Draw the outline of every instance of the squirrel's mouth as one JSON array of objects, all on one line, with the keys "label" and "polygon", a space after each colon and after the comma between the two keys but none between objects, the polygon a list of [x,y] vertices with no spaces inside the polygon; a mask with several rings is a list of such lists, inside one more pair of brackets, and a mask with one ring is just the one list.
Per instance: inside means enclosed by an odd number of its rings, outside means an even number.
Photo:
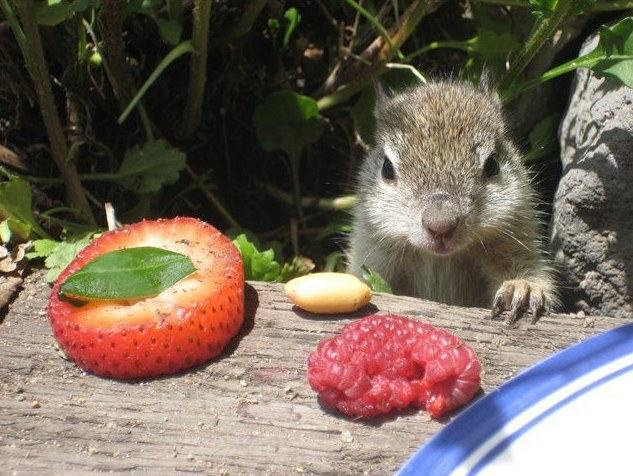
[{"label": "squirrel's mouth", "polygon": [[459,240],[454,237],[438,237],[414,235],[410,237],[410,242],[413,247],[418,249],[421,251],[437,256],[447,256],[459,250],[460,248]]},{"label": "squirrel's mouth", "polygon": [[435,238],[431,238],[426,246],[429,251],[436,255],[445,256],[450,254],[456,250],[455,244],[452,239]]}]

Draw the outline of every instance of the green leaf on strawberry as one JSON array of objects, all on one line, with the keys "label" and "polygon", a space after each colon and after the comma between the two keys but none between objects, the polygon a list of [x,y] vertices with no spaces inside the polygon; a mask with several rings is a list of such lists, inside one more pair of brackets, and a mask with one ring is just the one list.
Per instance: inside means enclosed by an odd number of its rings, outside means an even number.
[{"label": "green leaf on strawberry", "polygon": [[182,254],[155,247],[136,247],[109,252],[98,257],[70,276],[62,285],[59,292],[62,296],[83,300],[114,300],[140,298],[155,296],[197,270],[190,258]]}]

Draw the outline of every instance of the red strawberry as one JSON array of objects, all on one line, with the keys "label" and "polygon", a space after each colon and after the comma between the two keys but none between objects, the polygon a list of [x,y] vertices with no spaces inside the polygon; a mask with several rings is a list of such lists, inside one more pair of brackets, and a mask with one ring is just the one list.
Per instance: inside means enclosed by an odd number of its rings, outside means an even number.
[{"label": "red strawberry", "polygon": [[[206,362],[220,353],[231,338],[237,334],[243,322],[244,306],[244,275],[241,257],[231,241],[212,226],[192,218],[176,218],[167,220],[145,221],[105,233],[81,251],[59,277],[52,290],[48,312],[55,337],[69,357],[84,369],[98,375],[120,379],[143,378],[176,373],[190,367]],[[154,297],[123,301],[92,301],[78,307],[59,298],[58,291],[61,285],[69,276],[100,255],[115,250],[142,246],[158,247],[189,256],[197,271]]]}]

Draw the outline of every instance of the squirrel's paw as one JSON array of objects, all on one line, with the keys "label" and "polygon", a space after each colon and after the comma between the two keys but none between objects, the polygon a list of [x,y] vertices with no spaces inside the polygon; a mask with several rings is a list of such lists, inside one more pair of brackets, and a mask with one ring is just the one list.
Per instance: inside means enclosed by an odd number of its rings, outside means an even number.
[{"label": "squirrel's paw", "polygon": [[551,301],[548,297],[545,287],[538,283],[522,279],[504,281],[496,293],[493,302],[492,313],[492,317],[496,317],[505,311],[509,312],[505,322],[510,325],[517,319],[524,315],[528,311],[532,313],[533,317],[532,322],[536,322],[543,314],[549,311]]}]

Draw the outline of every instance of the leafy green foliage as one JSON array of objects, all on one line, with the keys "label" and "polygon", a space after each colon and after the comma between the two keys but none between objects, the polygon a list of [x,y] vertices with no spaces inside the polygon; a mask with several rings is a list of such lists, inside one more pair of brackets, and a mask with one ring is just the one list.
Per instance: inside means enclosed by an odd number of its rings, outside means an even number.
[{"label": "leafy green foliage", "polygon": [[140,146],[135,146],[127,151],[117,174],[117,182],[126,188],[141,194],[156,192],[161,189],[163,185],[172,184],[178,180],[180,171],[184,169],[186,162],[186,157],[184,153],[170,146],[163,140],[152,140]]},{"label": "leafy green foliage", "polygon": [[515,37],[509,32],[498,33],[492,30],[481,30],[471,43],[473,53],[479,57],[482,62],[488,66],[493,68],[497,71],[502,71],[505,63],[512,51],[518,48],[519,44]]},{"label": "leafy green foliage", "polygon": [[98,257],[68,277],[60,288],[60,295],[82,300],[114,300],[139,298],[155,296],[197,270],[189,257],[178,253],[155,247],[137,247],[109,252]]},{"label": "leafy green foliage", "polygon": [[551,69],[538,77],[517,85],[503,96],[508,100],[529,89],[561,75],[575,70],[579,68],[590,68],[599,75],[608,76],[621,82],[628,87],[633,87],[633,17],[627,17],[610,27],[604,26],[599,29],[599,42],[595,49],[588,53],[575,59]]},{"label": "leafy green foliage", "polygon": [[163,0],[128,0],[124,10],[126,16],[134,13],[143,15],[154,20],[159,30],[162,39],[167,43],[173,46],[177,45],[181,38],[182,34],[182,25],[176,19],[169,17],[168,7]]},{"label": "leafy green foliage", "polygon": [[281,271],[279,281],[282,282],[286,282],[290,280],[307,274],[311,272],[315,267],[314,262],[308,258],[296,256],[289,262],[284,264]]},{"label": "leafy green foliage", "polygon": [[233,243],[239,251],[243,260],[246,279],[251,280],[273,282],[285,282],[291,279],[307,274],[314,269],[314,264],[310,259],[303,257],[295,257],[289,262],[282,265],[275,260],[275,253],[272,248],[265,251],[259,251],[253,242],[249,241],[246,234],[241,234],[233,240]]},{"label": "leafy green foliage", "polygon": [[[242,244],[250,278],[283,281],[310,271],[315,264],[302,257],[285,260],[291,241],[327,269],[342,270],[345,257],[332,242],[351,230],[351,225],[319,204],[317,211],[307,196],[328,198],[349,193],[356,142],[349,115],[364,142],[373,146],[375,96],[370,83],[380,74],[385,85],[394,92],[420,82],[420,72],[462,71],[460,77],[477,82],[483,70],[491,70],[497,80],[513,67],[528,43],[547,49],[549,41],[534,41],[536,28],[562,11],[573,14],[610,8],[617,2],[581,0],[570,3],[563,0],[512,0],[507,9],[496,2],[458,2],[442,15],[425,18],[388,57],[369,47],[402,39],[400,26],[412,2],[323,0],[317,8],[306,7],[303,2],[266,3],[260,10],[251,7],[261,2],[232,2],[231,8],[212,8],[209,38],[211,52],[204,98],[204,111],[200,133],[186,138],[176,133],[186,109],[190,52],[194,49],[188,38],[192,23],[191,2],[159,0],[125,0],[120,2],[125,40],[122,63],[128,66],[129,91],[120,97],[115,76],[122,73],[107,55],[103,60],[109,71],[99,67],[110,38],[100,0],[33,0],[37,20],[72,53],[64,56],[44,43],[47,65],[59,81],[54,88],[57,98],[80,98],[81,128],[64,128],[83,186],[95,199],[91,203],[113,202],[120,222],[136,221],[148,216],[196,214],[212,220],[222,216],[218,228],[230,223],[237,229],[260,229],[268,241],[262,243],[249,233]],[[0,185],[0,238],[6,242],[46,236],[37,223],[45,223],[58,237],[59,230],[76,230],[78,217],[62,204],[67,197],[54,168],[42,163],[27,172],[49,175],[32,179],[40,198],[43,194],[52,200],[37,200],[56,211],[38,216],[23,185]],[[518,69],[501,91],[509,100],[531,87],[582,66],[632,86],[631,18],[600,30],[600,43],[594,52],[548,71],[544,76],[523,81],[524,67]],[[52,276],[63,268],[90,237],[62,242],[38,239],[33,255],[45,258]],[[529,165],[556,149],[557,115],[550,115],[530,132],[531,148],[525,159]],[[0,68],[11,72],[7,96],[0,97],[0,110],[18,110],[4,98],[29,85],[28,70],[7,65],[0,57]],[[254,134],[262,149],[286,153],[291,165],[286,172],[284,163],[256,164],[261,154],[251,154]],[[254,181],[265,182],[259,190],[292,189],[293,195],[263,197],[246,191]],[[508,13],[523,9],[534,14],[534,27],[530,34]],[[10,25],[17,43],[8,35],[8,52],[18,61],[20,29]],[[121,97],[132,97],[119,118],[120,129],[110,121]],[[39,115],[27,110],[17,124],[39,124]],[[16,130],[5,145],[20,147],[25,130]],[[24,2],[0,2],[3,18],[12,23],[6,5],[27,5]],[[178,150],[152,135],[172,139],[178,137]],[[180,173],[186,165],[190,159],[192,180]],[[34,100],[23,92],[14,93],[19,101]],[[306,154],[308,144],[319,143]],[[466,31],[471,38],[459,40]]]},{"label": "leafy green foliage", "polygon": [[174,46],[178,44],[181,38],[182,34],[182,26],[176,21],[167,19],[157,18],[156,22],[159,28],[160,33],[163,39],[169,44]]},{"label": "leafy green foliage", "polygon": [[559,0],[529,0],[529,2],[532,7],[532,12],[539,12],[547,14],[553,12]]},{"label": "leafy green foliage", "polygon": [[11,232],[23,240],[28,239],[33,231],[39,237],[47,236],[46,232],[42,229],[35,219],[32,210],[32,194],[30,186],[27,181],[14,177],[7,181],[0,182],[0,219],[8,221],[6,225],[11,231]]},{"label": "leafy green foliage", "polygon": [[633,87],[633,17],[627,17],[610,27],[606,26],[599,27],[599,43],[597,47],[586,56],[591,57],[596,57],[597,61],[591,68],[595,72],[618,80],[629,87]]},{"label": "leafy green foliage", "polygon": [[393,292],[389,284],[377,273],[372,270],[366,266],[362,266],[362,275],[363,279],[370,287],[373,291],[378,292],[382,292],[391,293]]},{"label": "leafy green foliage", "polygon": [[42,239],[33,241],[33,250],[26,255],[28,259],[45,258],[45,266],[49,270],[46,276],[47,282],[52,282],[56,280],[58,276],[82,249],[89,244],[94,236],[94,232],[89,232],[82,236],[75,238],[70,238],[61,242],[49,239]]},{"label": "leafy green foliage", "polygon": [[100,5],[100,0],[40,0],[35,3],[35,17],[37,22],[42,25],[49,26],[54,26],[59,24],[72,17],[74,14],[83,12],[90,8],[95,8]]},{"label": "leafy green foliage", "polygon": [[324,228],[319,233],[316,238],[318,240],[325,240],[331,238],[332,236],[340,234],[345,235],[351,233],[352,229],[351,218],[348,215],[336,217]]},{"label": "leafy green foliage", "polygon": [[242,234],[233,240],[233,243],[237,248],[242,256],[244,264],[245,278],[251,280],[273,282],[281,282],[281,277],[282,265],[275,261],[274,257],[274,253],[272,249],[261,252],[247,239],[246,235]]},{"label": "leafy green foliage", "polygon": [[345,272],[345,254],[340,251],[335,251],[326,256],[324,267],[322,271],[327,272]]},{"label": "leafy green foliage", "polygon": [[323,131],[322,120],[315,100],[309,97],[300,95],[290,90],[283,90],[269,95],[258,105],[254,112],[253,119],[259,144],[267,151],[283,150],[291,160],[298,160],[304,147],[318,140]]},{"label": "leafy green foliage", "polygon": [[301,15],[298,9],[294,7],[290,7],[284,14],[284,17],[287,23],[286,26],[283,39],[283,46],[286,47],[288,46],[290,39],[294,31],[295,31],[301,20]]},{"label": "leafy green foliage", "polygon": [[524,157],[524,163],[527,165],[531,164],[548,155],[556,151],[556,145],[557,138],[556,134],[559,117],[557,114],[551,114],[537,124],[529,134],[530,150]]},{"label": "leafy green foliage", "polygon": [[6,219],[1,222],[0,223],[0,241],[3,243],[8,243],[11,239],[12,232],[9,226],[9,219]]}]

